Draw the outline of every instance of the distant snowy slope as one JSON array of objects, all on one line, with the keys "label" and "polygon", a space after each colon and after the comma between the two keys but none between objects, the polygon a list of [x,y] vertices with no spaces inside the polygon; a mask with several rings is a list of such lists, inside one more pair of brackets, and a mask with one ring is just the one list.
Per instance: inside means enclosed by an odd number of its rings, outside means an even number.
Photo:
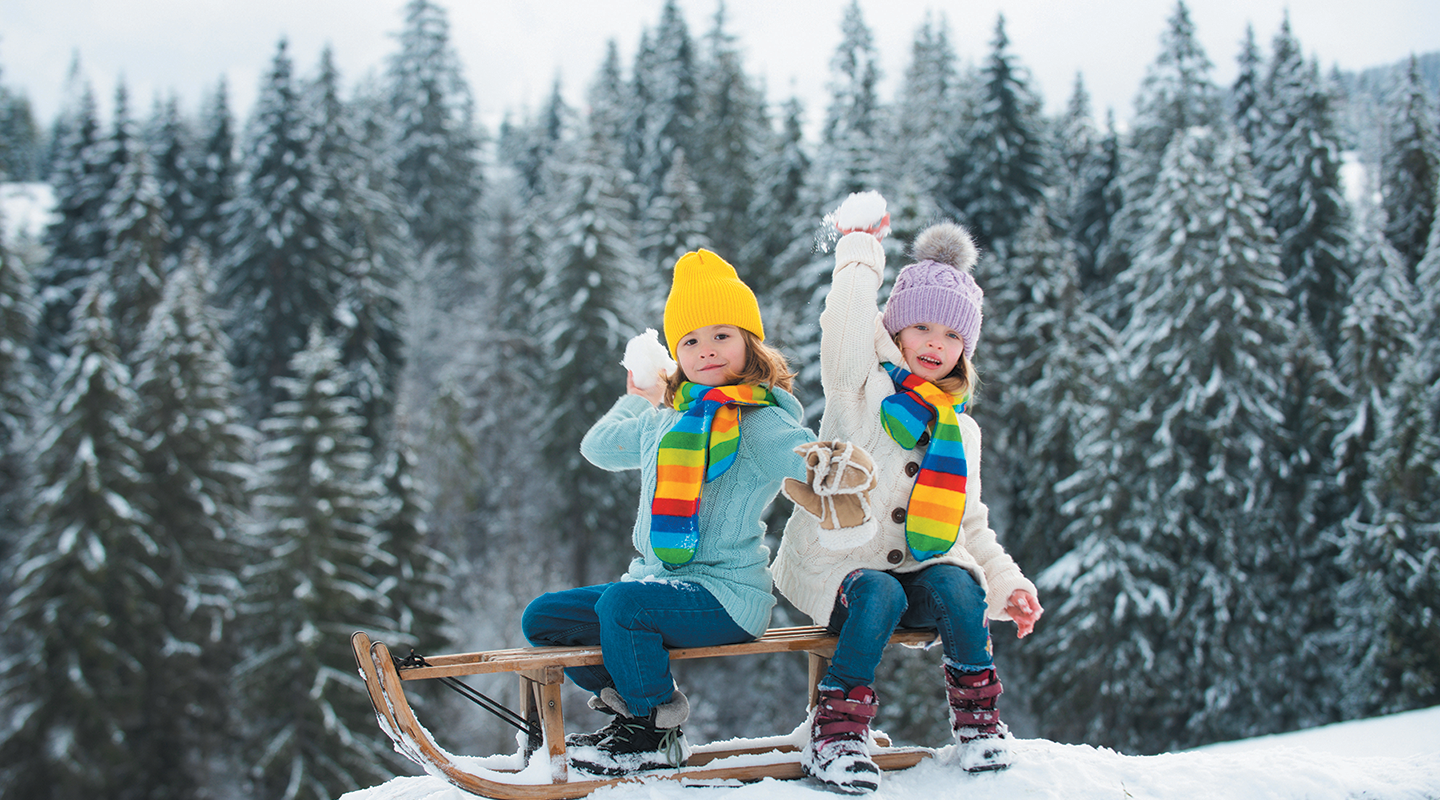
[{"label": "distant snowy slope", "polygon": [[[944,763],[952,748],[942,748],[937,759],[903,772],[887,774],[875,798],[942,800],[1037,800],[1044,798],[1075,800],[1121,800],[1125,798],[1231,798],[1238,800],[1340,800],[1345,797],[1372,800],[1440,800],[1440,706],[1431,709],[1156,756],[1126,756],[1107,749],[1026,739],[1017,743],[1017,765],[1004,772],[972,777]],[[604,789],[591,796],[597,800],[819,800],[838,796],[807,783],[768,780],[749,785],[689,787],[659,780]],[[407,777],[343,796],[343,800],[469,800],[472,796],[434,777]]]}]

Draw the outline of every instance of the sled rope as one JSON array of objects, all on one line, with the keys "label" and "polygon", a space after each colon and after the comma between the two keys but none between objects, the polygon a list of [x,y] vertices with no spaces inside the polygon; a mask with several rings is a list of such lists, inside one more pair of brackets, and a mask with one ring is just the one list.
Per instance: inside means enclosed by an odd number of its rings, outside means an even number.
[{"label": "sled rope", "polygon": [[[504,722],[518,729],[533,740],[539,740],[541,731],[538,725],[529,721],[511,709],[455,677],[446,676],[438,678],[441,683],[492,714]],[[392,654],[391,658],[398,669],[432,666],[411,647],[409,655],[402,659]]]}]

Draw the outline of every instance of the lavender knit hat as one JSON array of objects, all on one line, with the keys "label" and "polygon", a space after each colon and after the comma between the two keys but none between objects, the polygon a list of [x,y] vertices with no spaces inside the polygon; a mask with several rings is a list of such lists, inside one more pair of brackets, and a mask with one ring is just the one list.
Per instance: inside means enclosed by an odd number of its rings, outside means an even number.
[{"label": "lavender knit hat", "polygon": [[928,322],[942,324],[955,330],[962,336],[966,359],[973,359],[981,323],[982,291],[970,273],[979,256],[970,234],[961,225],[945,222],[926,228],[915,240],[911,250],[915,262],[902,269],[896,279],[883,316],[883,323],[890,336],[911,325]]}]

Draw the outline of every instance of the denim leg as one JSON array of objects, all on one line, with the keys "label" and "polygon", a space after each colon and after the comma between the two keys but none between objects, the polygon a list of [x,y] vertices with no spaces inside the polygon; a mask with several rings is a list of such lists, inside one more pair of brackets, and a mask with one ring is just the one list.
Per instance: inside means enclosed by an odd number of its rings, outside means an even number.
[{"label": "denim leg", "polygon": [[667,648],[704,647],[748,641],[754,638],[733,620],[710,592],[698,584],[674,581],[626,581],[609,585],[594,607],[600,622],[600,642],[606,665],[615,687],[633,716],[644,716],[671,698],[674,686]]},{"label": "denim leg", "polygon": [[[522,615],[522,633],[532,646],[597,646],[601,644],[601,623],[595,607],[607,589],[616,584],[601,584],[543,594],[529,603]],[[576,685],[593,693],[597,693],[606,686],[613,686],[614,682],[604,665],[566,668],[565,673]]]},{"label": "denim leg", "polygon": [[882,571],[859,569],[851,573],[842,581],[828,628],[838,634],[838,642],[827,673],[819,685],[824,689],[841,689],[847,693],[858,686],[872,686],[885,647],[906,610],[907,602],[901,583],[894,575]]},{"label": "denim leg", "polygon": [[909,607],[900,620],[901,627],[935,629],[941,634],[946,663],[966,671],[979,671],[993,666],[993,660],[985,594],[977,580],[964,568],[949,564],[939,564],[898,576],[904,588]]}]

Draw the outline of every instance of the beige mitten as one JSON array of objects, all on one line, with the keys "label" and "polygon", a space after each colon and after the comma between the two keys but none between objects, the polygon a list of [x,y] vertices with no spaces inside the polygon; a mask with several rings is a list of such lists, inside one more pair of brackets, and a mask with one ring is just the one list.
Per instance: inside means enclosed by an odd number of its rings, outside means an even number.
[{"label": "beige mitten", "polygon": [[789,477],[785,480],[781,491],[798,506],[820,522],[822,545],[832,549],[848,549],[869,540],[877,530],[868,495],[877,484],[874,462],[865,450],[848,442],[812,442],[795,448],[795,452],[803,456],[807,465],[807,480],[803,482]]}]

